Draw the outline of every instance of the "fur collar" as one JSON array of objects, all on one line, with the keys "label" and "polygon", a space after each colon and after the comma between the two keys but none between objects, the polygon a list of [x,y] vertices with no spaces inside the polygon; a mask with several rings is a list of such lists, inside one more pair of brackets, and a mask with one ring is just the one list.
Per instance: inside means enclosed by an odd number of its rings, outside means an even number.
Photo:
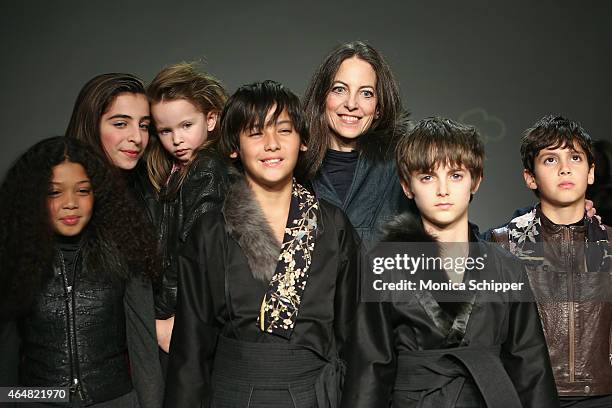
[{"label": "fur collar", "polygon": [[368,132],[359,137],[357,150],[361,152],[368,160],[375,161],[381,161],[394,160],[394,156],[395,148],[400,138],[406,134],[412,126],[411,122],[408,119],[408,114],[403,114],[392,129],[379,129]]},{"label": "fur collar", "polygon": [[232,173],[231,178],[232,183],[226,196],[222,211],[224,216],[226,231],[237,241],[243,252],[254,278],[265,282],[269,282],[275,271],[281,249],[281,245],[276,239],[263,213],[243,175]]},{"label": "fur collar", "polygon": [[383,235],[381,241],[386,242],[429,242],[433,243],[437,242],[436,238],[427,232],[424,227],[420,218],[420,217],[408,212],[404,212],[404,213],[397,215],[382,227]]}]

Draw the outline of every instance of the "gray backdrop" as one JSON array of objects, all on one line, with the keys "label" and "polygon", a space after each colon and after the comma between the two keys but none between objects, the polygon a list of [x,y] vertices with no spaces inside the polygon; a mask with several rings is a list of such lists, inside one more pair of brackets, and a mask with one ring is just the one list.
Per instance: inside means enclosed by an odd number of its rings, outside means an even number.
[{"label": "gray backdrop", "polygon": [[610,30],[612,2],[540,1],[364,1],[193,1],[187,2],[123,1],[1,0],[0,5],[0,39],[2,46],[0,132],[2,140],[0,171],[2,176],[18,155],[37,140],[64,132],[78,91],[87,80],[100,73],[118,71],[133,73],[148,81],[165,65],[185,60],[204,60],[204,68],[221,79],[231,91],[246,82],[265,79],[280,80],[301,95],[320,60],[337,44],[357,39],[367,40],[386,56],[401,86],[405,105],[416,120],[431,115],[449,116],[478,126],[486,141],[485,180],[471,207],[471,218],[483,227],[501,223],[515,208],[532,202],[534,198],[522,183],[518,143],[521,131],[546,113],[561,113],[580,121],[594,138],[611,138],[607,125],[610,114],[609,95],[612,90],[612,44]]}]

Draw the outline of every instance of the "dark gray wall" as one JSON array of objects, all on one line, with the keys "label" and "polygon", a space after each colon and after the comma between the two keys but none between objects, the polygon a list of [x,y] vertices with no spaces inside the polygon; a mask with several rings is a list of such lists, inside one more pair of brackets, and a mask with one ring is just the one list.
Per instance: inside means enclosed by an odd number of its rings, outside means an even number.
[{"label": "dark gray wall", "polygon": [[386,55],[401,85],[405,104],[415,120],[438,113],[479,126],[487,142],[486,178],[472,206],[471,217],[483,227],[500,223],[516,208],[534,200],[522,184],[518,145],[521,131],[545,113],[558,112],[581,121],[594,138],[612,139],[607,125],[610,109],[608,102],[612,86],[612,44],[610,30],[612,2],[538,1],[351,1],[214,1],[167,2],[117,1],[3,0],[0,4],[0,38],[3,63],[0,76],[2,139],[0,174],[4,174],[11,162],[33,142],[64,131],[76,96],[83,83],[96,74],[114,71],[132,72],[149,81],[163,66],[180,61],[204,59],[206,69],[220,78],[232,92],[241,83],[270,78],[283,82],[300,94],[325,54],[337,44],[356,39],[367,40]]}]

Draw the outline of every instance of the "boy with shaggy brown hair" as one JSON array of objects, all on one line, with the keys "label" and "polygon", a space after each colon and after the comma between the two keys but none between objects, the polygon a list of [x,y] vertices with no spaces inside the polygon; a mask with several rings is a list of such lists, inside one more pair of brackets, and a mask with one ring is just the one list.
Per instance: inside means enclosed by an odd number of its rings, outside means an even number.
[{"label": "boy with shaggy brown hair", "polygon": [[[420,121],[413,130],[399,141],[396,157],[401,184],[407,197],[413,201],[421,215],[418,219],[404,213],[389,224],[385,241],[402,242],[404,255],[419,257],[421,252],[414,250],[416,243],[430,242],[435,247],[430,253],[457,261],[461,259],[484,260],[484,267],[460,270],[446,265],[421,270],[414,274],[416,289],[404,292],[401,301],[370,303],[361,303],[356,329],[354,351],[351,355],[343,401],[346,407],[394,407],[556,407],[558,403],[543,333],[535,304],[526,300],[532,299],[521,262],[499,247],[479,240],[468,220],[469,205],[483,178],[484,148],[476,129],[449,119],[433,117]],[[516,293],[474,289],[471,284],[486,282],[505,282],[518,288]],[[422,289],[422,282],[431,280],[445,291]]]}]

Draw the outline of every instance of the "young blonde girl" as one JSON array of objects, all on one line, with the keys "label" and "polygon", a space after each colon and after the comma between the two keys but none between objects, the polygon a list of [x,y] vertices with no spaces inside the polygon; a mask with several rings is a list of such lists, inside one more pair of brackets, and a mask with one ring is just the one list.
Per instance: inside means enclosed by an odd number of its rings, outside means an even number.
[{"label": "young blonde girl", "polygon": [[207,74],[198,72],[193,64],[181,63],[166,68],[159,72],[148,87],[147,94],[151,107],[154,136],[151,140],[151,147],[146,159],[149,178],[157,194],[160,204],[156,220],[159,241],[162,246],[164,267],[163,279],[156,291],[156,305],[158,340],[160,347],[167,352],[173,323],[176,303],[177,279],[175,269],[176,250],[187,236],[192,225],[199,216],[221,204],[227,184],[226,166],[216,152],[215,146],[218,138],[217,125],[219,115],[227,98],[224,88],[217,79]]}]

